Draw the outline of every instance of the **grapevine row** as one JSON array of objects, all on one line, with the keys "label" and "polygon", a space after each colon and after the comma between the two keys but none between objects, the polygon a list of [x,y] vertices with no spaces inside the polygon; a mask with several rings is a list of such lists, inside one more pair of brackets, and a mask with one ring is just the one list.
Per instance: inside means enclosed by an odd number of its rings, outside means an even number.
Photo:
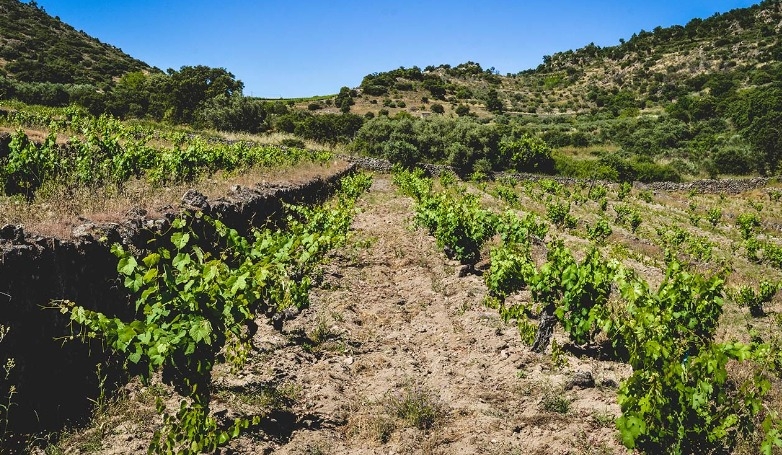
[{"label": "grapevine row", "polygon": [[[666,277],[657,289],[652,289],[646,281],[617,262],[606,260],[594,246],[580,262],[560,240],[548,241],[546,262],[538,266],[531,258],[532,234],[542,237],[547,231],[530,216],[523,220],[511,212],[499,215],[481,208],[474,197],[464,196],[464,190],[447,183],[441,192],[434,192],[432,181],[415,172],[399,171],[394,179],[402,191],[416,199],[416,219],[434,235],[441,248],[461,251],[461,245],[470,245],[470,254],[459,259],[476,260],[484,241],[496,233],[500,235],[500,244],[491,250],[491,265],[484,277],[489,293],[488,302],[499,310],[504,319],[517,319],[520,333],[536,352],[544,352],[557,322],[561,324],[573,344],[584,345],[606,340],[610,343],[612,355],[632,365],[633,374],[621,383],[617,396],[622,413],[616,422],[623,443],[629,448],[637,448],[646,453],[690,454],[730,451],[741,436],[750,436],[760,427],[764,435],[761,451],[770,454],[774,446],[782,446],[779,415],[764,406],[764,399],[782,370],[782,357],[774,340],[764,341],[757,337],[750,343],[714,341],[723,306],[725,272],[706,277],[689,270],[671,254],[666,255]],[[530,290],[533,303],[506,307],[507,296],[524,289]],[[742,363],[750,373],[748,378],[729,377],[728,364],[732,362]],[[766,286],[755,299],[768,299],[778,288]],[[453,229],[453,226],[472,226],[478,223],[486,223],[481,230],[470,228]]]},{"label": "grapevine row", "polygon": [[[85,117],[67,124],[67,128],[61,122],[53,121],[49,127],[49,134],[41,144],[31,141],[20,127],[13,133],[6,156],[0,156],[0,180],[5,182],[5,194],[23,194],[31,197],[36,189],[48,181],[95,188],[105,184],[121,185],[131,178],[145,176],[154,184],[191,181],[202,175],[210,175],[219,171],[234,172],[256,167],[293,165],[303,161],[325,162],[331,158],[329,153],[310,152],[302,149],[254,145],[243,142],[232,143],[210,142],[197,136],[189,136],[182,133],[167,133],[162,137],[151,130],[136,126],[128,126],[109,116]],[[57,134],[62,131],[71,131],[72,135],[66,146],[57,145]],[[155,145],[159,138],[171,142],[170,148]]]},{"label": "grapevine row", "polygon": [[[149,448],[150,453],[197,453],[215,450],[237,436],[251,424],[257,424],[259,419],[236,419],[230,427],[221,429],[210,411],[211,372],[216,363],[225,360],[238,367],[246,360],[256,315],[265,314],[279,329],[285,317],[307,306],[313,269],[324,260],[326,254],[345,243],[353,214],[355,201],[370,185],[372,178],[365,173],[343,178],[341,191],[335,200],[316,208],[291,207],[285,230],[269,229],[255,230],[250,237],[244,237],[218,220],[206,219],[199,214],[174,221],[171,230],[155,251],[139,258],[118,244],[111,249],[118,260],[117,269],[135,300],[136,319],[128,321],[86,309],[68,301],[59,303],[60,310],[69,317],[75,333],[71,338],[100,339],[112,350],[122,356],[129,371],[148,382],[156,372],[162,372],[163,381],[173,386],[183,398],[180,409],[170,416],[159,402],[158,410],[164,417],[164,427],[157,431]],[[192,223],[203,222],[213,228],[199,240]]]}]

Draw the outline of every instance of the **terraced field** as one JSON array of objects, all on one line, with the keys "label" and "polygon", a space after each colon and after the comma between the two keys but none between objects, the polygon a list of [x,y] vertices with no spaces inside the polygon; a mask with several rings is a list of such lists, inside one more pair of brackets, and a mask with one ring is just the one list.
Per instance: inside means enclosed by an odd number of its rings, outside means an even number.
[{"label": "terraced field", "polygon": [[637,185],[529,176],[498,176],[492,181],[462,182],[444,168],[427,167],[439,176],[401,170],[371,160],[337,159],[332,153],[134,126],[65,110],[51,114],[11,113],[0,146],[5,197],[0,198],[0,297],[8,301],[1,320],[0,357],[5,363],[0,410],[3,450],[43,453],[514,453],[774,453],[780,449],[780,284],[782,280],[782,187],[772,179]]},{"label": "terraced field", "polygon": [[[261,315],[245,365],[238,370],[217,364],[212,381],[212,413],[225,424],[237,417],[257,416],[261,419],[222,449],[224,453],[627,453],[615,422],[622,414],[616,395],[634,369],[610,348],[604,333],[585,343],[575,343],[560,324],[544,352],[536,353],[520,337],[520,320],[492,308],[487,279],[500,237],[489,238],[481,247],[477,265],[449,258],[424,229],[414,227],[415,202],[401,193],[390,175],[376,174],[370,191],[359,199],[348,244],[332,254],[315,274],[317,286],[310,291],[310,305],[277,331]],[[561,239],[580,261],[594,243],[606,261],[613,259],[634,270],[654,288],[665,280],[667,249],[678,258],[684,270],[705,274],[726,273],[724,313],[713,340],[777,343],[779,301],[775,293],[755,317],[740,296],[741,285],[758,291],[760,280],[778,284],[781,273],[765,250],[748,259],[739,218],[757,218],[760,224],[750,229],[755,239],[765,245],[775,245],[780,213],[776,186],[730,195],[665,192],[591,182],[566,186],[547,180],[531,183],[496,182],[466,185],[445,180],[444,191],[456,184],[457,194],[473,194],[480,207],[499,213],[536,214],[538,222],[550,229],[531,246],[531,261],[540,267],[554,239]],[[177,396],[156,377],[147,386],[133,381],[97,410],[91,425],[64,433],[58,443],[46,449],[77,453],[135,453],[144,451],[160,423],[154,404],[160,398],[170,410],[177,407]],[[764,368],[772,382],[759,413],[752,417],[757,424],[779,406],[779,383],[772,368]],[[537,327],[540,309],[528,288],[507,295],[505,307],[529,305],[534,316],[526,322]],[[729,448],[733,453],[756,453],[763,439],[758,427]],[[758,366],[733,360],[726,371],[737,384],[756,372]],[[435,180],[435,192],[443,184]]]}]

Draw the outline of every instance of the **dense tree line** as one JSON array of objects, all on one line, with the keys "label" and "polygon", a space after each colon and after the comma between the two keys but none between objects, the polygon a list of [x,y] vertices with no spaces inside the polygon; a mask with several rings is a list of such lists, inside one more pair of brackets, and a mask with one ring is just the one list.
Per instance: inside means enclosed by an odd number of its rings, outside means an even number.
[{"label": "dense tree line", "polygon": [[202,66],[184,66],[179,70],[170,69],[166,72],[131,72],[124,75],[113,85],[102,90],[91,84],[68,84],[48,82],[21,82],[0,76],[0,99],[16,99],[26,103],[50,106],[64,106],[75,104],[85,107],[93,114],[109,113],[120,118],[146,118],[173,123],[190,124],[201,127],[232,131],[244,131],[254,133],[265,131],[271,127],[268,121],[269,114],[287,113],[288,107],[276,102],[267,102],[242,96],[243,83],[225,69]]}]

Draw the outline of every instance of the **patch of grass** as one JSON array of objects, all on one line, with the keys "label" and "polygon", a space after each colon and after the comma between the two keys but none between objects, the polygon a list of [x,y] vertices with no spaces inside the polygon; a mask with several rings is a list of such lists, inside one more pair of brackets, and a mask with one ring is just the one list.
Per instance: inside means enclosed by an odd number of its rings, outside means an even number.
[{"label": "patch of grass", "polygon": [[[306,333],[306,339],[302,346],[307,351],[313,353],[328,351],[336,353],[345,353],[348,349],[346,344],[340,339],[340,335],[333,328],[330,321],[322,312],[317,318],[317,322],[310,331]],[[331,318],[335,321],[341,320],[342,316],[337,313],[332,313]]]},{"label": "patch of grass", "polygon": [[615,426],[615,422],[617,417],[613,414],[606,412],[595,412],[592,416],[597,424],[601,427],[606,428],[612,428]]},{"label": "patch of grass", "polygon": [[392,417],[382,412],[376,414],[373,409],[378,403],[363,399],[351,402],[348,422],[345,428],[345,435],[351,438],[356,437],[369,441],[376,441],[382,444],[389,442],[393,433],[397,427],[397,421]]},{"label": "patch of grass", "polygon": [[387,409],[390,414],[405,421],[410,426],[423,430],[427,430],[432,428],[440,421],[444,419],[447,413],[445,406],[435,394],[432,390],[418,384],[409,383],[404,386],[402,390],[387,397]]},{"label": "patch of grass", "polygon": [[293,383],[284,383],[280,384],[255,384],[241,388],[223,389],[216,391],[216,396],[230,404],[232,407],[243,408],[245,412],[252,413],[257,413],[262,411],[274,409],[278,410],[291,408],[299,399],[301,395],[301,387]]},{"label": "patch of grass", "polygon": [[569,413],[572,401],[571,399],[564,394],[562,390],[558,389],[550,389],[545,392],[540,403],[540,408],[546,411],[555,413],[564,414]]}]

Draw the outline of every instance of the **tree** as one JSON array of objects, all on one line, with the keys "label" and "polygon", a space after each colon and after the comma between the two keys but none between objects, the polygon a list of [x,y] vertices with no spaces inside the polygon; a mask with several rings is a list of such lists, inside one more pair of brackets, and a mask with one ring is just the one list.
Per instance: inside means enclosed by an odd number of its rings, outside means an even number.
[{"label": "tree", "polygon": [[230,97],[222,95],[207,100],[196,114],[196,123],[200,126],[222,131],[243,131],[251,133],[259,133],[268,129],[267,114],[261,101],[251,99],[237,94]]},{"label": "tree", "polygon": [[758,159],[759,167],[758,171],[765,175],[768,172],[774,173],[777,170],[782,153],[782,112],[776,111],[755,119],[749,127],[745,130],[744,135],[755,151]]},{"label": "tree", "polygon": [[169,107],[169,120],[177,122],[190,123],[194,120],[194,115],[205,101],[223,95],[227,100],[236,93],[241,94],[244,84],[240,81],[235,79],[234,75],[223,68],[213,68],[206,66],[201,65],[197,66],[184,66],[178,71],[171,69],[167,70],[170,80]]},{"label": "tree", "polygon": [[445,112],[444,108],[441,104],[437,103],[433,103],[430,108],[433,113],[442,114]]},{"label": "tree", "polygon": [[353,95],[354,97],[356,92],[345,86],[343,86],[338,93],[335,98],[334,102],[335,106],[338,106],[343,113],[349,112],[350,108],[355,102],[353,99]]},{"label": "tree", "polygon": [[541,139],[526,134],[520,138],[515,140],[506,140],[500,143],[499,147],[498,162],[494,164],[499,168],[512,168],[519,172],[540,172],[549,173],[553,171],[554,165],[550,147]]},{"label": "tree", "polygon": [[434,98],[439,99],[444,99],[446,92],[445,83],[440,77],[436,75],[429,74],[425,76],[422,84],[425,89],[429,91]]},{"label": "tree", "polygon": [[491,112],[499,114],[503,112],[503,103],[499,98],[498,93],[496,89],[490,89],[487,95],[486,102],[486,108]]},{"label": "tree", "polygon": [[469,115],[470,111],[470,110],[469,106],[462,104],[460,104],[456,107],[455,112],[460,117],[464,116]]},{"label": "tree", "polygon": [[118,117],[124,117],[129,116],[139,118],[144,117],[148,111],[152,94],[149,84],[149,77],[142,71],[128,73],[122,76],[116,84],[110,94],[107,110]]}]

